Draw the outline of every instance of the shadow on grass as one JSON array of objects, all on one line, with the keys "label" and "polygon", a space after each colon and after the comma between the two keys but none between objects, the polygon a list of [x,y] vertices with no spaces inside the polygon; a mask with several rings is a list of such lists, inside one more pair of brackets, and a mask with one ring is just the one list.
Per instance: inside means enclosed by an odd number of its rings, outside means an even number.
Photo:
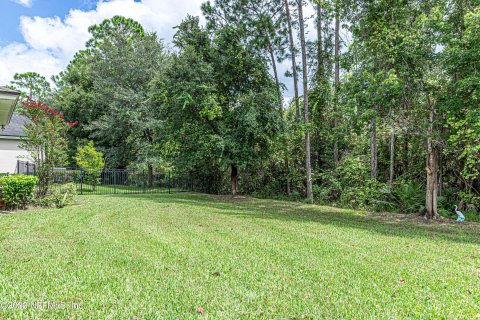
[{"label": "shadow on grass", "polygon": [[345,228],[357,228],[382,235],[415,238],[426,238],[433,241],[449,241],[460,243],[480,244],[480,224],[471,223],[462,225],[453,223],[431,222],[422,219],[410,220],[401,219],[403,215],[393,215],[369,214],[352,210],[290,202],[254,199],[250,201],[222,201],[205,194],[179,193],[175,194],[134,194],[108,195],[112,197],[132,198],[166,204],[193,206],[215,211],[220,214],[250,219],[270,219],[284,221],[296,221],[301,223],[310,222]]}]

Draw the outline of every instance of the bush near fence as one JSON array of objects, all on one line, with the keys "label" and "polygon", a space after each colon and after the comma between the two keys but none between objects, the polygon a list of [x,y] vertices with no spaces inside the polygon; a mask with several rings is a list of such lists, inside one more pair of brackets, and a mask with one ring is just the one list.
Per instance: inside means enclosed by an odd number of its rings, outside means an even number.
[{"label": "bush near fence", "polygon": [[18,175],[5,176],[0,179],[1,196],[7,208],[15,209],[20,208],[25,209],[27,205],[33,198],[35,187],[38,182],[38,178],[37,177],[18,174]]}]

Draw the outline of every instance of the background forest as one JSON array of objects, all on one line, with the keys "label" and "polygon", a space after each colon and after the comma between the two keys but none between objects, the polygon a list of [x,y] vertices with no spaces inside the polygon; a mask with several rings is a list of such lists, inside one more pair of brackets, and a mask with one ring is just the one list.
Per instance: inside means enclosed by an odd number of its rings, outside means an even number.
[{"label": "background forest", "polygon": [[[261,197],[285,197],[371,210],[389,210],[424,214],[428,219],[451,214],[454,204],[468,212],[467,219],[477,219],[480,206],[480,0],[388,0],[370,1],[216,0],[202,4],[205,24],[197,17],[189,16],[177,27],[173,41],[169,45],[131,19],[117,16],[89,28],[91,36],[84,50],[78,52],[65,70],[53,78],[53,85],[37,73],[17,74],[10,85],[33,99],[45,102],[61,110],[67,118],[78,120],[79,124],[68,131],[69,157],[64,166],[75,166],[75,151],[90,141],[104,154],[107,167],[141,169],[150,172],[175,169],[192,177],[202,192],[250,194]],[[287,99],[278,64],[287,61],[291,65],[287,75],[293,84],[294,97]],[[315,37],[307,32],[316,29]]]}]

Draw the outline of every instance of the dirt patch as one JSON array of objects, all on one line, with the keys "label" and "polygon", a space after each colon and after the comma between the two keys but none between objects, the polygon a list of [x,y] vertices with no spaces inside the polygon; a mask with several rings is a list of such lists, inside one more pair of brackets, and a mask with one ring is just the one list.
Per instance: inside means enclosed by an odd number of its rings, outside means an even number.
[{"label": "dirt patch", "polygon": [[241,196],[223,195],[210,195],[207,197],[211,200],[221,202],[252,202],[256,200],[255,198]]},{"label": "dirt patch", "polygon": [[408,214],[385,212],[372,212],[367,215],[372,218],[376,218],[389,221],[396,221],[401,222],[399,221],[411,222],[419,224],[432,225],[456,225],[475,226],[479,227],[479,224],[475,222],[465,222],[459,223],[454,219],[450,218],[440,217],[434,220],[429,220],[422,216],[418,214]]},{"label": "dirt patch", "polygon": [[32,205],[29,206],[25,209],[16,209],[8,211],[6,210],[0,210],[0,215],[4,214],[5,215],[13,214],[17,214],[37,211],[51,209],[56,209],[60,210],[66,208],[70,208],[83,206],[83,202],[77,202],[77,203],[65,206],[66,207],[61,208],[57,208],[53,206],[47,207],[38,206]]}]

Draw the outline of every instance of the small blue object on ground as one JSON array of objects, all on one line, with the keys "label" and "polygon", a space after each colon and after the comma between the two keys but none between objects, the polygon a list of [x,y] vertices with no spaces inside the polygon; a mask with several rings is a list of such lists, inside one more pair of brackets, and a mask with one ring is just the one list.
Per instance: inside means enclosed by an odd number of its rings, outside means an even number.
[{"label": "small blue object on ground", "polygon": [[463,222],[465,221],[465,217],[461,211],[459,211],[457,206],[455,206],[454,210],[458,217],[456,221],[459,222]]}]

